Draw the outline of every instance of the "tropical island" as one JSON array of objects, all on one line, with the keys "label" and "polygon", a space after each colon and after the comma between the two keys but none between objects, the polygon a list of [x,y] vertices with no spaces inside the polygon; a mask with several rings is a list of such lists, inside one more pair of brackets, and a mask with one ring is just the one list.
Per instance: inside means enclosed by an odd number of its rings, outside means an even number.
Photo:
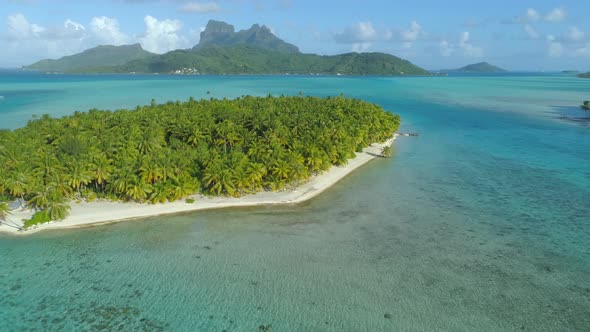
[{"label": "tropical island", "polygon": [[585,72],[587,73],[582,73],[577,75],[578,77],[583,78],[590,78],[590,72]]},{"label": "tropical island", "polygon": [[460,68],[454,69],[448,69],[442,70],[439,72],[448,73],[499,73],[506,72],[506,70],[491,64],[487,62],[479,62],[481,63],[470,64]]},{"label": "tropical island", "polygon": [[[177,101],[138,107],[132,110],[78,112],[62,118],[53,118],[48,115],[32,120],[22,129],[0,131],[0,163],[6,166],[0,169],[0,218],[29,216],[22,222],[13,218],[3,224],[18,229],[67,218],[71,209],[77,211],[68,225],[77,225],[215,207],[297,202],[311,197],[325,189],[353,170],[381,153],[390,154],[389,146],[400,123],[400,117],[385,111],[378,105],[341,96],[324,98],[299,96],[265,97],[246,96],[232,100],[221,99]],[[371,145],[377,142],[387,142],[381,145]],[[100,215],[94,219],[92,213]]]},{"label": "tropical island", "polygon": [[267,26],[255,24],[248,29],[236,31],[232,25],[219,21],[209,20],[205,30],[201,32],[199,44],[190,49],[171,51],[160,55],[147,52],[138,44],[117,46],[105,45],[96,47],[80,53],[54,60],[48,59],[23,67],[23,69],[47,72],[76,73],[174,74],[179,75],[270,74],[289,75],[374,75],[383,76],[406,75],[430,75],[430,73],[408,61],[389,54],[376,52],[370,53],[349,53],[332,56],[303,53],[297,47],[278,38]]}]

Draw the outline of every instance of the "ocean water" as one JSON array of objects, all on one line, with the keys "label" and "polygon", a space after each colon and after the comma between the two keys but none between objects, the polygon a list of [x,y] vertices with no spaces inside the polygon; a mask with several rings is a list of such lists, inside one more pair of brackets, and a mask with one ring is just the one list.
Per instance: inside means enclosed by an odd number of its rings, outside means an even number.
[{"label": "ocean water", "polygon": [[414,78],[266,77],[73,76],[2,73],[0,83],[0,128],[22,127],[33,114],[63,115],[92,108],[113,109],[166,100],[272,94],[345,95],[371,100],[402,116],[402,131],[420,133],[419,137],[399,137],[394,146],[394,158],[372,161],[318,197],[299,205],[218,210],[126,222],[86,229],[44,232],[25,237],[0,236],[0,331],[123,330],[224,331],[387,331],[410,330],[488,331],[590,331],[590,127],[576,107],[582,100],[590,98],[590,81],[564,75],[520,75]]}]

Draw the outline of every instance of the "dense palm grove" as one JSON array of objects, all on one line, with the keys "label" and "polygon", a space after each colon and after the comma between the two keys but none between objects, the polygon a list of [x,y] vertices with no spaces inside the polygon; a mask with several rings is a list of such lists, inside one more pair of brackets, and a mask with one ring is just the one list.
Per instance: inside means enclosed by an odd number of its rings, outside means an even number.
[{"label": "dense palm grove", "polygon": [[385,111],[377,105],[350,98],[282,97],[246,97],[232,99],[177,102],[139,107],[133,110],[104,111],[92,110],[57,119],[46,116],[30,121],[26,127],[12,131],[0,131],[0,189],[4,200],[18,199],[40,212],[34,217],[42,221],[65,218],[69,209],[69,200],[92,200],[97,198],[156,203],[176,200],[200,192],[211,195],[237,196],[263,190],[279,190],[299,182],[334,165],[341,165],[371,143],[387,140],[399,126],[399,117]]}]

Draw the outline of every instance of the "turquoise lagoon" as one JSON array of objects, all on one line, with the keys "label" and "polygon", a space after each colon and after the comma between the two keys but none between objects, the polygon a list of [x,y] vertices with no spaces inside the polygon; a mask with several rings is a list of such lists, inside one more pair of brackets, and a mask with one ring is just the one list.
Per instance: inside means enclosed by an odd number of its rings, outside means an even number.
[{"label": "turquoise lagoon", "polygon": [[430,330],[473,331],[590,331],[590,130],[588,122],[560,118],[584,116],[575,108],[584,99],[590,99],[590,81],[564,75],[514,75],[416,78],[266,77],[77,76],[1,73],[0,86],[0,127],[13,128],[26,124],[33,114],[64,115],[93,108],[114,109],[167,100],[273,94],[346,95],[369,100],[403,116],[402,131],[419,131],[420,137],[402,137],[395,143],[393,159],[374,160],[315,199],[299,205],[218,210],[153,218],[85,229],[44,232],[25,237],[0,236],[0,331],[122,330],[227,331],[363,331]]}]

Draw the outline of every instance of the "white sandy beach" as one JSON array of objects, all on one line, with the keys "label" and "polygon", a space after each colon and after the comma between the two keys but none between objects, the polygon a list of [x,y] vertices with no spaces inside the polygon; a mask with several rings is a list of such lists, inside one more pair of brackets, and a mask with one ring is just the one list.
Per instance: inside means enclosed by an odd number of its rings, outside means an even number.
[{"label": "white sandy beach", "polygon": [[[342,167],[334,166],[327,171],[315,177],[293,190],[274,192],[261,192],[237,198],[221,197],[210,197],[198,195],[194,196],[195,203],[188,203],[184,200],[160,204],[144,204],[129,202],[95,201],[91,202],[71,203],[70,215],[64,220],[43,224],[27,230],[22,231],[4,224],[0,224],[0,232],[21,235],[28,235],[39,231],[83,227],[131,219],[209,209],[276,204],[291,204],[303,202],[321,193],[336,183],[354,170],[380,155],[383,146],[392,144],[398,135],[397,134],[389,140],[383,143],[374,143],[362,152],[357,154],[355,158],[349,160],[347,165]],[[11,212],[9,219],[12,223],[22,226],[22,220],[30,218],[35,211],[28,209],[18,209]]]}]

